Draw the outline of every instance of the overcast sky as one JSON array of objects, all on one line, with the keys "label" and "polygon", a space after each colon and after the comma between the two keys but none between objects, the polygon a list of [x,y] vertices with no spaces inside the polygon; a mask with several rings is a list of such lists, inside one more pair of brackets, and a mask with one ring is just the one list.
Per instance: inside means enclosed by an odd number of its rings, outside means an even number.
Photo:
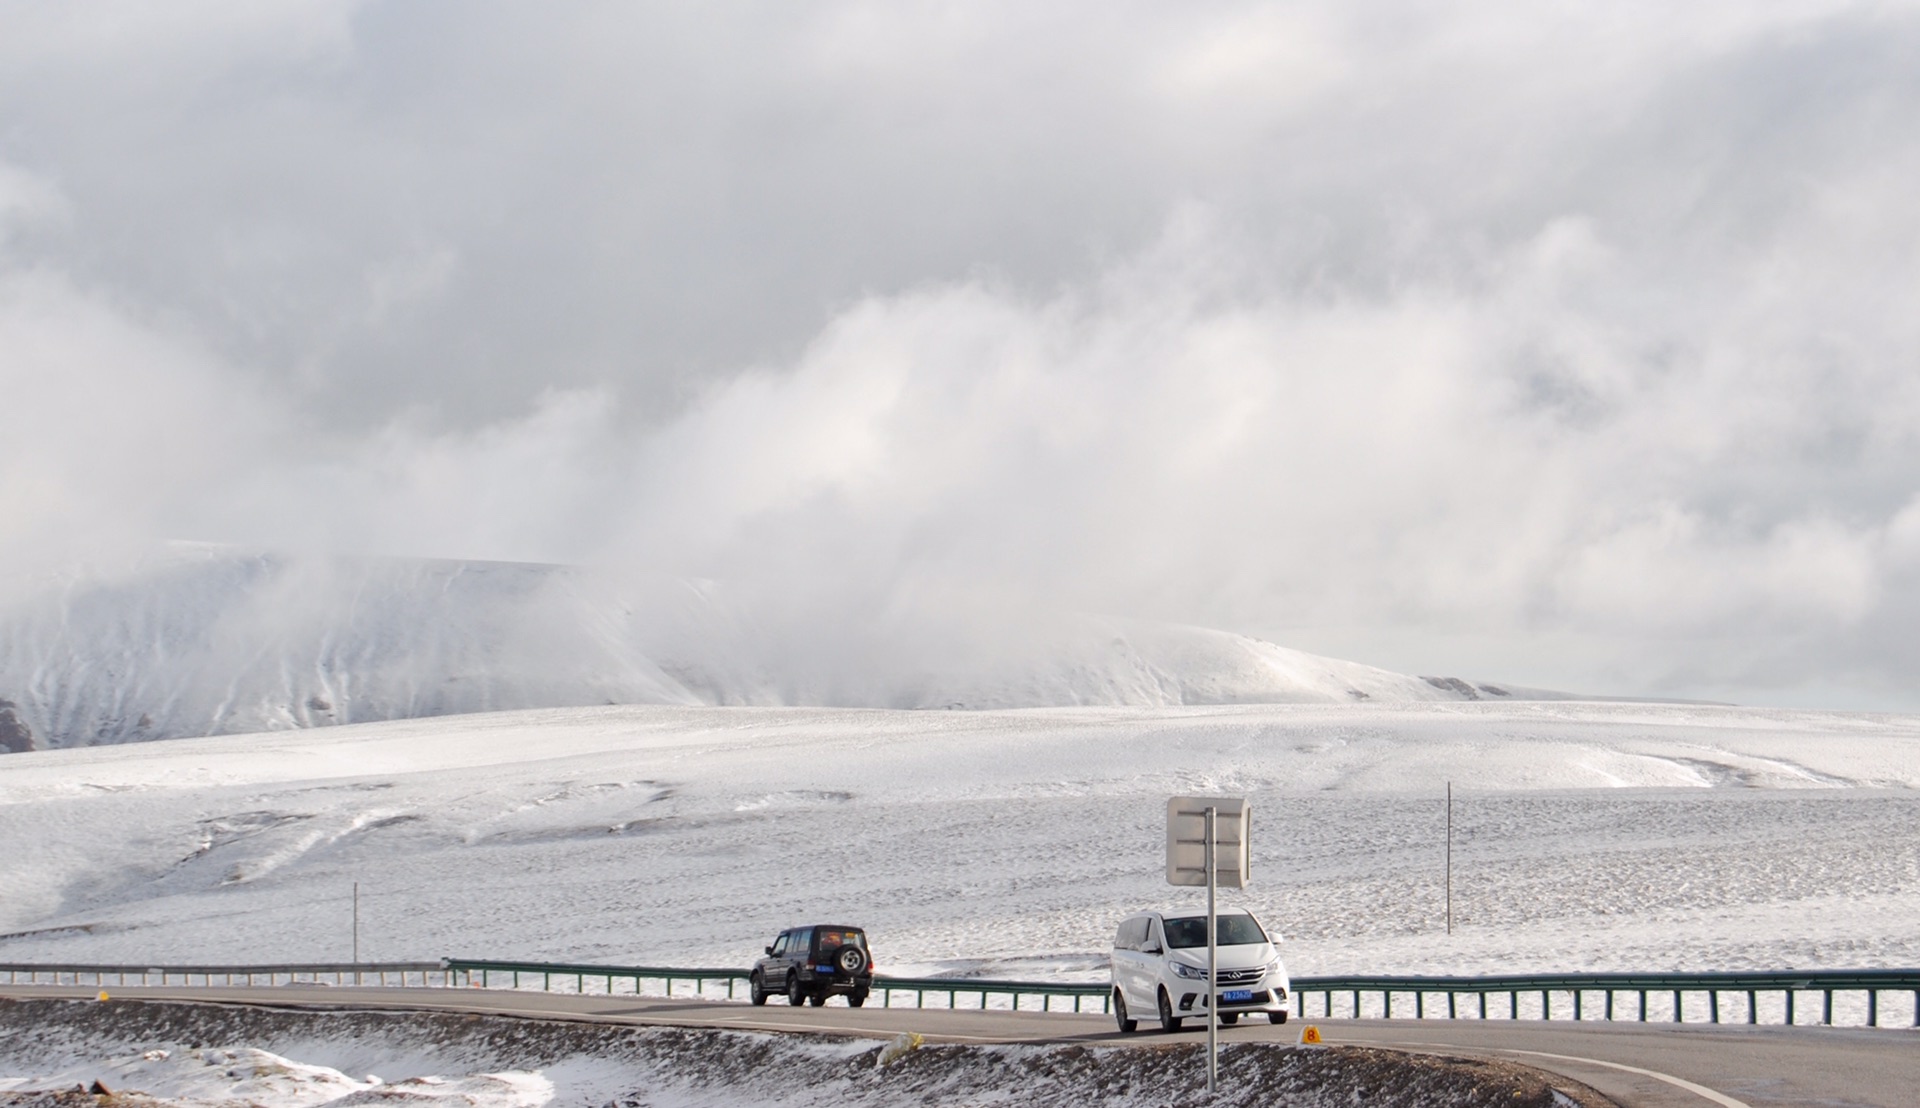
[{"label": "overcast sky", "polygon": [[1083,610],[1214,625],[1385,666],[1591,691],[1920,710],[1920,6],[1870,3],[1003,3],[579,4],[51,1],[0,4],[0,569],[21,580],[64,561],[172,536],[293,549],[592,563],[720,578],[802,598],[826,620],[927,608],[1015,622],[1023,610]]}]

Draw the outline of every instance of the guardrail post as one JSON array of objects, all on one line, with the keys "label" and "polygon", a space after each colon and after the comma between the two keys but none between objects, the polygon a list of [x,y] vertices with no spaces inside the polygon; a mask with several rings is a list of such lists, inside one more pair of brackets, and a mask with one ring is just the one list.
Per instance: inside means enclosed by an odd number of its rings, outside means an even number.
[{"label": "guardrail post", "polygon": [[1683,999],[1682,991],[1678,989],[1673,990],[1674,1008],[1674,1022],[1679,1023],[1684,1023]]},{"label": "guardrail post", "polygon": [[1605,991],[1605,1020],[1610,1021],[1614,1020],[1614,1010],[1615,992],[1612,988]]},{"label": "guardrail post", "polygon": [[1824,990],[1822,1023],[1831,1027],[1833,1020],[1833,989]]},{"label": "guardrail post", "polygon": [[1583,1019],[1583,990],[1576,988],[1572,991],[1573,1007],[1573,1018],[1577,1023]]},{"label": "guardrail post", "polygon": [[1869,989],[1867,993],[1868,1005],[1868,1027],[1877,1027],[1878,993],[1877,989]]},{"label": "guardrail post", "polygon": [[1748,1024],[1757,1024],[1757,990],[1750,989],[1747,993],[1749,1002],[1748,1011]]},{"label": "guardrail post", "polygon": [[1709,993],[1710,1007],[1710,1022],[1714,1024],[1720,1023],[1720,1006],[1719,1001],[1720,993],[1718,989],[1710,989]]},{"label": "guardrail post", "polygon": [[1360,991],[1356,989],[1352,991],[1353,1018],[1357,1019],[1361,1018],[1361,1006]]},{"label": "guardrail post", "polygon": [[1638,1016],[1639,1022],[1647,1022],[1647,992],[1644,988],[1639,991],[1639,1009]]},{"label": "guardrail post", "polygon": [[1392,994],[1390,990],[1383,990],[1383,997],[1384,1019],[1392,1019],[1392,1011],[1391,998]]},{"label": "guardrail post", "polygon": [[1456,1000],[1457,994],[1450,990],[1447,992],[1448,1008],[1448,1019],[1457,1019]]},{"label": "guardrail post", "polygon": [[1795,1025],[1795,1014],[1794,991],[1790,988],[1784,990],[1785,1004],[1785,1023],[1790,1026]]},{"label": "guardrail post", "polygon": [[1551,1021],[1550,997],[1549,992],[1545,989],[1541,990],[1542,1004],[1542,1019],[1546,1021]]},{"label": "guardrail post", "polygon": [[1414,994],[1416,1001],[1416,1019],[1424,1019],[1424,1001],[1425,991],[1416,989]]},{"label": "guardrail post", "polygon": [[1484,990],[1478,993],[1479,1009],[1479,1018],[1483,1021],[1487,1019],[1487,994]]}]

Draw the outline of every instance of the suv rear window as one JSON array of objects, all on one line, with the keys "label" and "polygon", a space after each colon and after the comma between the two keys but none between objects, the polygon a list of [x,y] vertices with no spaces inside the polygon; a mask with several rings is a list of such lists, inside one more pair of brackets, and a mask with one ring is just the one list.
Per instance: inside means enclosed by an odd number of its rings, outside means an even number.
[{"label": "suv rear window", "polygon": [[[1217,942],[1220,946],[1255,944],[1267,941],[1266,937],[1253,917],[1242,914],[1217,916]],[[1205,916],[1164,919],[1164,930],[1168,946],[1174,948],[1204,947],[1207,941]]]},{"label": "suv rear window", "polygon": [[816,934],[815,950],[826,950],[850,946],[864,949],[864,933],[856,929],[819,929]]}]

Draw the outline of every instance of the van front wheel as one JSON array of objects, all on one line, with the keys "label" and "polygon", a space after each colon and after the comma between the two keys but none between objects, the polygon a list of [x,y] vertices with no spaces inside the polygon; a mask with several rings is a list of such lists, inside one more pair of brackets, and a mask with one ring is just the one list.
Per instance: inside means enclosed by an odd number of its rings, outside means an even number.
[{"label": "van front wheel", "polygon": [[1120,1033],[1133,1033],[1137,1028],[1137,1021],[1129,1016],[1123,993],[1116,987],[1112,997],[1112,1007]]},{"label": "van front wheel", "polygon": [[1182,1019],[1174,1015],[1171,999],[1165,989],[1161,988],[1158,994],[1158,1013],[1163,1032],[1171,1033],[1180,1031]]}]

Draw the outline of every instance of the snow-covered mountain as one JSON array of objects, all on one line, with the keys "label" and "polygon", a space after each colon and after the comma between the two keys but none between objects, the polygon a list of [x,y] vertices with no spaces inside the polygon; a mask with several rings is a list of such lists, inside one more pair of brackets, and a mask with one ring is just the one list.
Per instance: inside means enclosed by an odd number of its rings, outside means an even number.
[{"label": "snow-covered mountain", "polygon": [[24,750],[246,732],[508,709],[624,704],[802,705],[897,708],[974,708],[1554,698],[1558,695],[1444,678],[1420,678],[1316,656],[1217,630],[1088,617],[1047,620],[1011,634],[950,623],[824,631],[705,582],[659,577],[632,578],[562,566],[369,558],[299,558],[179,544],[127,573],[75,575],[0,613],[0,749]]}]

